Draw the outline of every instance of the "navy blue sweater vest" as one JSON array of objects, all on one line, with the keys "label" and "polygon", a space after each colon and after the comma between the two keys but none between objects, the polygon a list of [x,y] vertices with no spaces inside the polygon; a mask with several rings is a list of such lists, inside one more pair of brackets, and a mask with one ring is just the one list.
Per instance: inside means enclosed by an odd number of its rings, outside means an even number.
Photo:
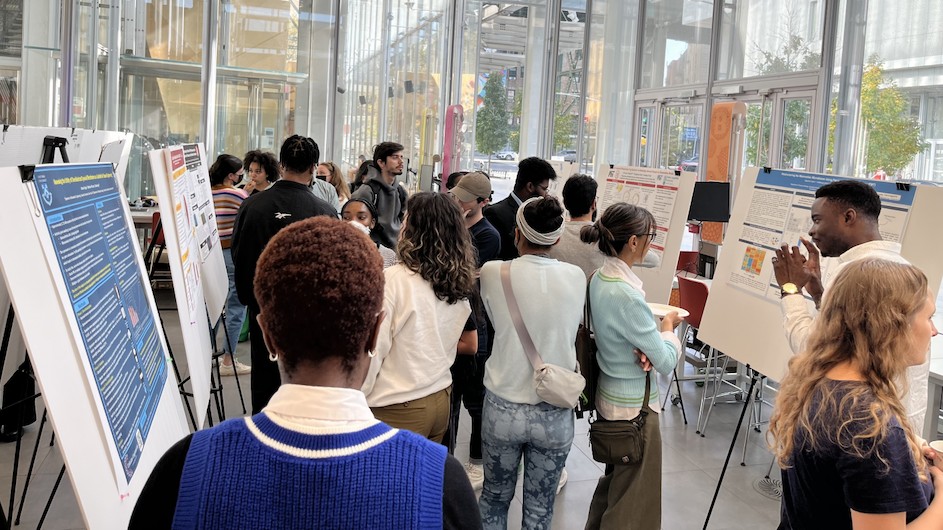
[{"label": "navy blue sweater vest", "polygon": [[174,529],[287,529],[291,528],[346,529],[442,529],[442,494],[446,448],[407,431],[396,430],[382,423],[356,432],[338,433],[323,429],[311,429],[301,432],[280,426],[262,413],[252,417],[228,420],[216,428],[195,432],[184,466],[174,520]]}]

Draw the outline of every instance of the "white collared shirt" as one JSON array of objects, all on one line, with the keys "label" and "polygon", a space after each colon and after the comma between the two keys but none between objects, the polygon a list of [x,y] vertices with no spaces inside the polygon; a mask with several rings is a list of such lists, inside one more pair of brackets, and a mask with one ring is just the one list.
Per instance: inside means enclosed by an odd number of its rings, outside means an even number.
[{"label": "white collared shirt", "polygon": [[[787,339],[793,352],[797,354],[804,350],[813,324],[813,317],[804,296],[790,295],[782,297],[781,302]],[[915,433],[922,433],[927,406],[927,400],[929,369],[929,354],[924,364],[908,367],[906,374],[909,390],[901,399]],[[851,248],[837,258],[835,267],[831,267],[823,281],[823,288],[828,289],[843,268],[853,261],[864,259],[881,259],[897,263],[910,264],[900,255],[901,247],[900,243],[879,240],[861,244]]]},{"label": "white collared shirt", "polygon": [[326,429],[330,432],[349,432],[361,430],[379,423],[367,404],[366,398],[362,391],[348,388],[326,387],[291,384],[282,384],[262,411],[273,421],[290,429],[285,423],[308,428]]}]

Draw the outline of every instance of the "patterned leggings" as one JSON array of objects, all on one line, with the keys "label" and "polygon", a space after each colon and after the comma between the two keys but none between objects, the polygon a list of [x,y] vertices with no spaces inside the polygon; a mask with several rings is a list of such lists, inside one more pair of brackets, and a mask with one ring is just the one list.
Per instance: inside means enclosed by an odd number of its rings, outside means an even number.
[{"label": "patterned leggings", "polygon": [[511,403],[487,391],[483,411],[482,444],[485,481],[479,503],[484,530],[506,530],[508,511],[518,477],[518,468],[522,453],[524,458],[523,513],[522,530],[550,530],[557,485],[574,438],[574,416],[572,410],[555,407],[546,403],[536,405]]}]

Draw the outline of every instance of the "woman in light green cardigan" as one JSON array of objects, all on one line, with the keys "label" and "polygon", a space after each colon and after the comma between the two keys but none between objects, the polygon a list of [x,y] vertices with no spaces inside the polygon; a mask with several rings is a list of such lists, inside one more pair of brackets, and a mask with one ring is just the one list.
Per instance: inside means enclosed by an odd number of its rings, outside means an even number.
[{"label": "woman in light green cardigan", "polygon": [[[644,451],[641,461],[633,465],[607,465],[605,474],[599,481],[591,503],[586,529],[657,530],[661,524],[661,441],[657,411],[645,403],[646,374],[653,368],[660,373],[669,375],[677,361],[682,346],[673,331],[681,321],[676,311],[669,313],[658,326],[646,302],[642,282],[631,270],[632,265],[642,262],[652,243],[659,235],[654,217],[645,209],[625,203],[618,203],[609,207],[595,224],[582,228],[581,237],[587,243],[598,243],[599,249],[607,256],[603,265],[591,279],[589,291],[600,372],[596,404],[601,421],[626,422],[638,416],[643,409],[648,413],[643,429]],[[648,402],[658,403],[658,382],[652,382]]]}]

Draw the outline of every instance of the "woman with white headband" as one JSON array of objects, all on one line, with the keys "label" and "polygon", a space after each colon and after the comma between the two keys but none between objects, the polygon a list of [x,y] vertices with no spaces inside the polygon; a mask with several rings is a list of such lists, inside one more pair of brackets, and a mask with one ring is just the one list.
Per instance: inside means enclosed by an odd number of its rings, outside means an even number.
[{"label": "woman with white headband", "polygon": [[[506,530],[509,504],[514,495],[522,453],[524,458],[523,529],[549,529],[558,483],[575,434],[573,409],[560,408],[545,402],[536,394],[533,369],[514,325],[502,282],[502,266],[507,262],[491,261],[481,268],[481,295],[495,329],[493,352],[485,367],[484,383],[486,394],[483,411],[482,443],[484,483],[479,505],[485,530]],[[579,267],[549,258],[548,252],[559,240],[564,230],[563,209],[557,199],[535,197],[523,203],[516,215],[515,242],[520,257],[510,262],[510,286],[522,321],[543,363],[555,365],[571,370],[576,368],[575,339],[582,316],[586,288],[585,275]]]},{"label": "woman with white headband", "polygon": [[605,474],[599,481],[591,503],[586,529],[609,529],[658,530],[661,526],[661,441],[657,413],[648,403],[658,403],[658,385],[651,370],[667,375],[674,368],[681,350],[680,342],[673,331],[681,321],[676,311],[668,313],[657,328],[653,314],[646,302],[642,282],[630,268],[643,261],[658,231],[653,215],[644,208],[625,203],[617,203],[608,207],[595,223],[582,229],[581,238],[585,243],[597,243],[607,259],[590,280],[589,295],[592,328],[595,334],[600,371],[596,400],[597,419],[592,430],[605,430],[618,438],[628,431],[641,430],[642,445],[633,455],[636,462],[612,464],[607,461]]}]

